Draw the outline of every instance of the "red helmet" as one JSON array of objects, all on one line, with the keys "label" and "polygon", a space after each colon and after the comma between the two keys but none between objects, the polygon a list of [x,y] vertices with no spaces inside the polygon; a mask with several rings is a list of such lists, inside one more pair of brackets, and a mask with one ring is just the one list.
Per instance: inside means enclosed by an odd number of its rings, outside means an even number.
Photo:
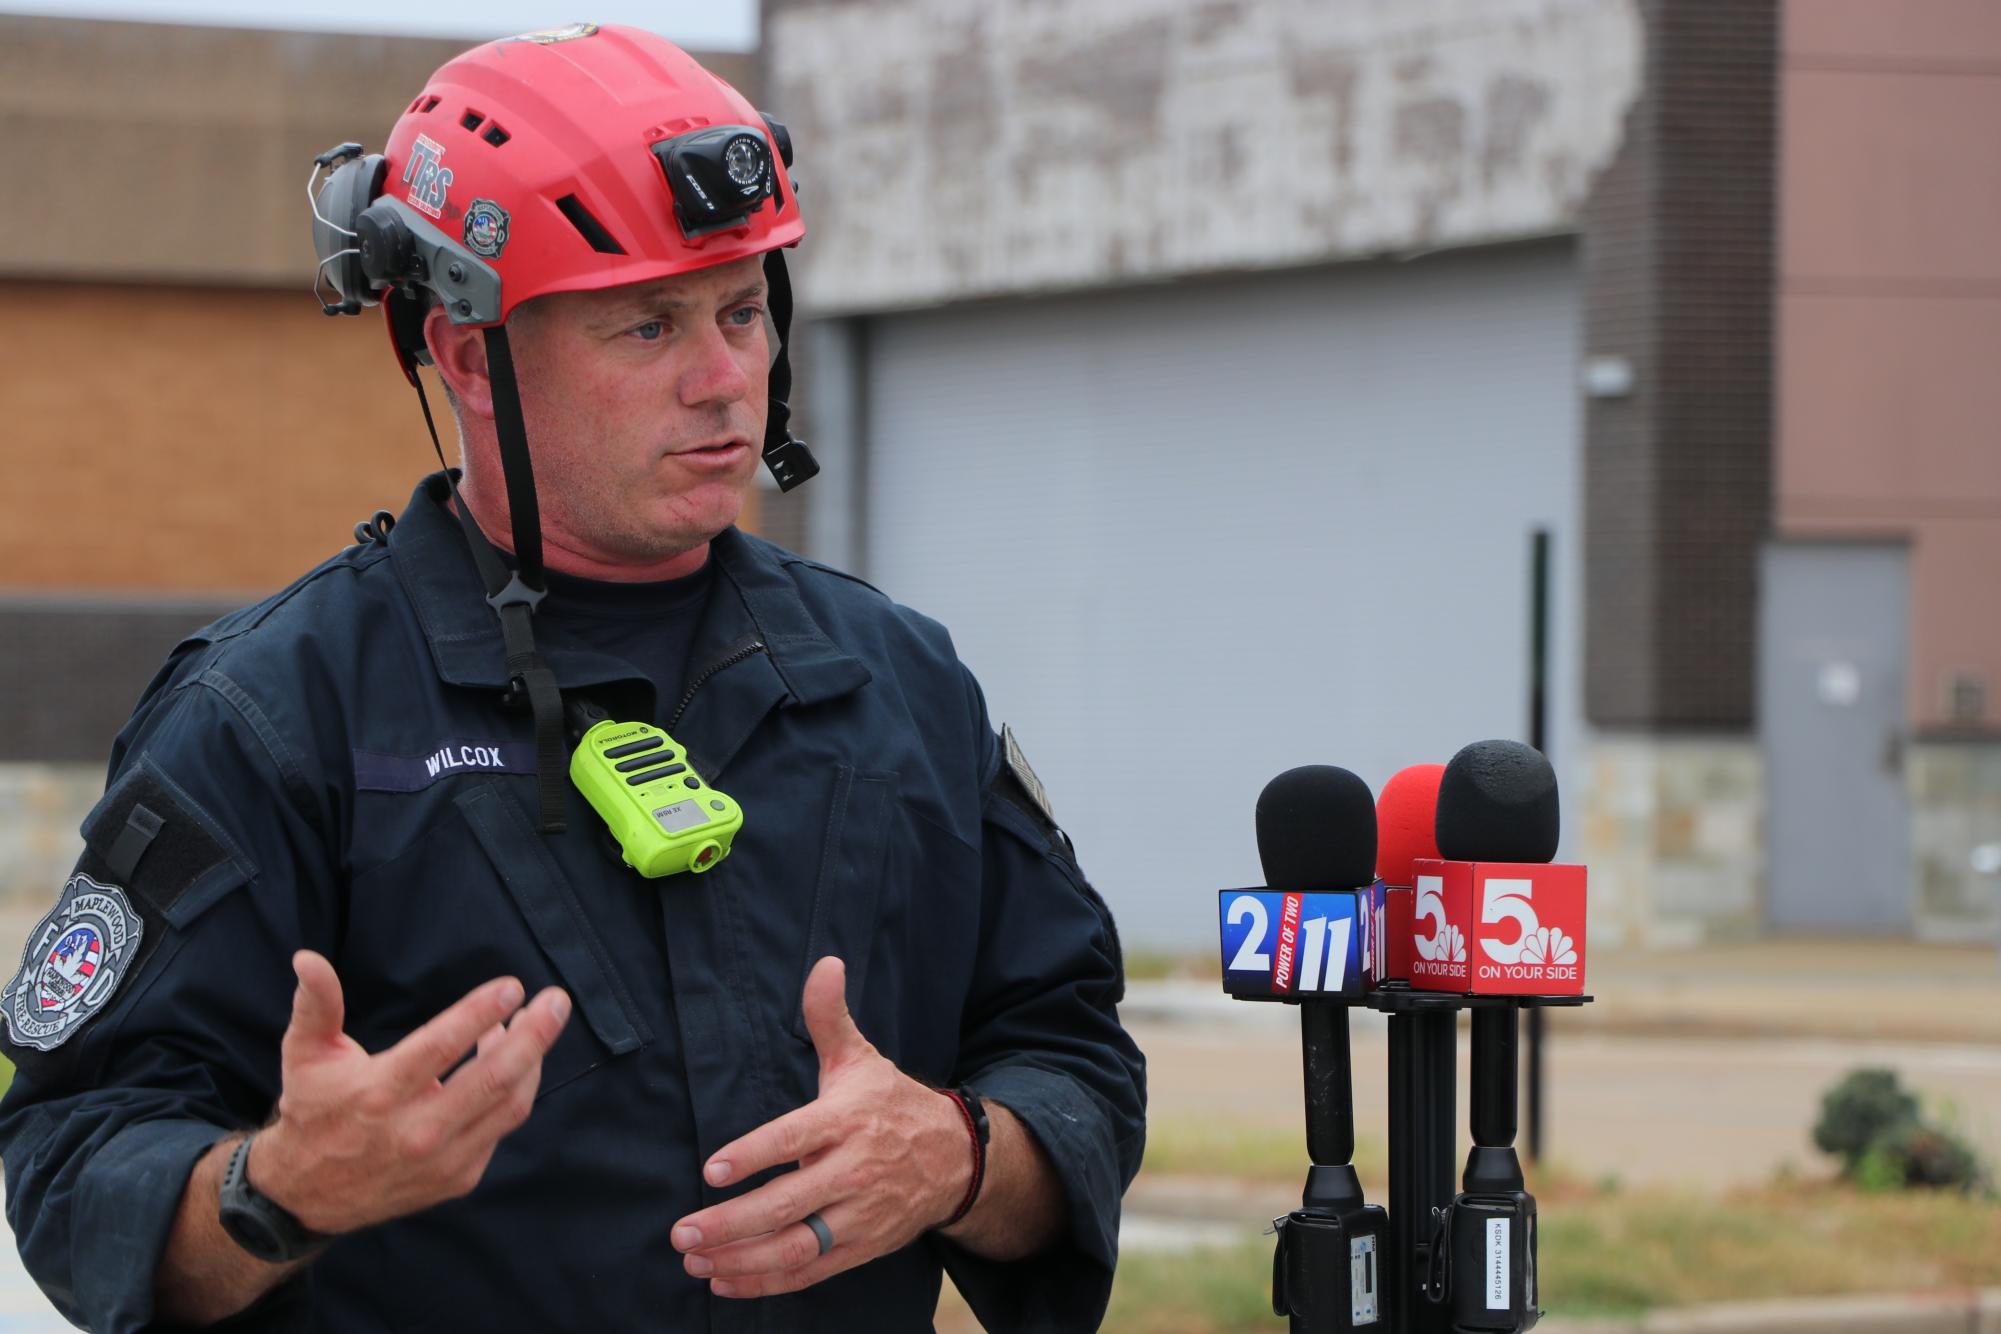
[{"label": "red helmet", "polygon": [[[806,230],[785,169],[791,148],[782,126],[759,114],[742,96],[665,38],[628,26],[575,24],[483,44],[444,64],[396,122],[383,154],[362,156],[358,145],[344,145],[318,161],[336,169],[316,195],[314,238],[346,312],[383,299],[390,290],[430,289],[456,324],[499,325],[520,303],[551,292],[589,290],[647,281],[795,245]],[[391,300],[389,313],[400,352],[422,359],[421,303]]]}]

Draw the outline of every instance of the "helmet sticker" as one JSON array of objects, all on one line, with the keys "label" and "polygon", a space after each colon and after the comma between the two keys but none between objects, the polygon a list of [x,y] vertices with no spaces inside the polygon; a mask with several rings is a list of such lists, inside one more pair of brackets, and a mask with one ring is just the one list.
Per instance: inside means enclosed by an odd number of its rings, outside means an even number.
[{"label": "helmet sticker", "polygon": [[568,41],[594,35],[599,32],[599,24],[584,22],[579,22],[552,28],[537,30],[502,39],[504,41],[522,41],[545,45]]},{"label": "helmet sticker", "polygon": [[409,186],[407,197],[408,202],[434,219],[440,218],[453,177],[452,170],[441,165],[443,146],[424,134],[418,134],[411,151],[411,157],[400,180]]},{"label": "helmet sticker", "polygon": [[138,950],[144,927],[121,887],[102,884],[79,872],[70,878],[57,905],[38,925],[26,945],[20,970],[0,994],[0,1008],[15,1043],[49,1052],[62,1044],[109,1002]]},{"label": "helmet sticker", "polygon": [[495,202],[485,199],[476,199],[465,211],[462,236],[465,246],[475,254],[490,259],[498,258],[506,246],[509,235],[509,214]]}]

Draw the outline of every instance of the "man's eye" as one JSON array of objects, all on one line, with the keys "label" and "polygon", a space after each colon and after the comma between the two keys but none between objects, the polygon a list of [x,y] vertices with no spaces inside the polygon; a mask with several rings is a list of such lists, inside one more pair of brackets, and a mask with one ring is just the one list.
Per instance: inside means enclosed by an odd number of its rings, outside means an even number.
[{"label": "man's eye", "polygon": [[756,323],[762,314],[762,308],[754,305],[748,305],[737,308],[730,313],[729,318],[732,323],[740,327],[746,327]]},{"label": "man's eye", "polygon": [[636,327],[629,332],[646,341],[656,341],[664,335],[664,325],[663,321],[653,320]]}]

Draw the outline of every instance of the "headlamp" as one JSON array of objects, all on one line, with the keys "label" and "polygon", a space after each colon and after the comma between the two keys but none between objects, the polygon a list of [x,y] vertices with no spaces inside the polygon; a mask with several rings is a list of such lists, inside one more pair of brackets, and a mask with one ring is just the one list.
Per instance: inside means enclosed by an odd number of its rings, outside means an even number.
[{"label": "headlamp", "polygon": [[771,146],[762,131],[743,125],[723,125],[692,132],[651,145],[665,173],[674,202],[674,212],[684,237],[690,240],[741,225],[777,191]]}]

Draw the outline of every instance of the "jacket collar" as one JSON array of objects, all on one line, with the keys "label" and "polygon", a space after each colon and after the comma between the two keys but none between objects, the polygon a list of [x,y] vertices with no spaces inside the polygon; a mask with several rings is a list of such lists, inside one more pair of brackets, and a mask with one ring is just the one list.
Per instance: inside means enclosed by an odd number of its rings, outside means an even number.
[{"label": "jacket collar", "polygon": [[[711,554],[719,573],[689,659],[690,683],[755,637],[765,648],[743,662],[766,661],[781,703],[806,706],[844,695],[872,679],[867,667],[832,641],[806,607],[782,563],[780,550],[731,528],[712,541]],[[390,561],[419,621],[440,679],[451,685],[504,690],[509,682],[498,618],[486,602],[483,585],[457,520],[443,507],[450,494],[442,472],[422,480],[389,537]],[[540,644],[561,688],[575,689],[635,679],[634,667],[619,658],[562,645]],[[714,682],[742,670],[734,665],[717,672]]]}]

